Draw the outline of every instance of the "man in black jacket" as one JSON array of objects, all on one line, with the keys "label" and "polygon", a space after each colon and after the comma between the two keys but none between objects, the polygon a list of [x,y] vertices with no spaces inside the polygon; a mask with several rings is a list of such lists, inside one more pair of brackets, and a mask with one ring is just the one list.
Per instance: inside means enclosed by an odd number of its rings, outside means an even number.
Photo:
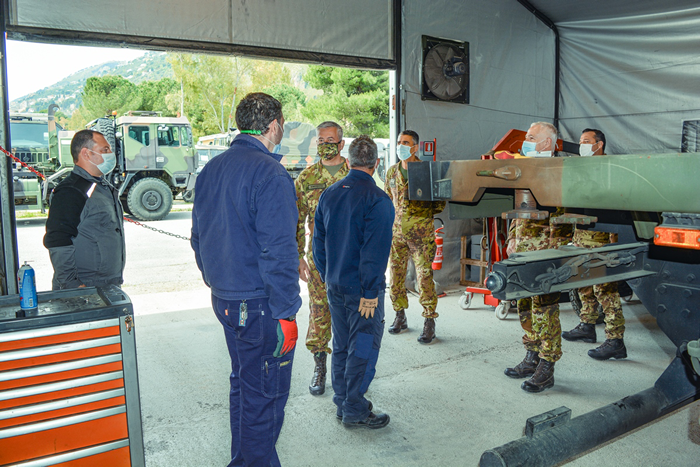
[{"label": "man in black jacket", "polygon": [[125,245],[123,229],[123,212],[117,190],[103,177],[114,169],[117,160],[109,144],[101,133],[90,130],[83,130],[76,133],[71,143],[71,152],[75,165],[71,174],[54,189],[44,239],[44,246],[48,249],[54,270],[52,285],[54,290],[87,286],[122,285],[125,262]]}]

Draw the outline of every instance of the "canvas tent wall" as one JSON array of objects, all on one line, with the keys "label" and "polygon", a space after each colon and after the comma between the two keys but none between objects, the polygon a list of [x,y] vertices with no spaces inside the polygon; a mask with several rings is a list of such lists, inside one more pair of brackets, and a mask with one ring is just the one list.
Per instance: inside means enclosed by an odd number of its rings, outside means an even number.
[{"label": "canvas tent wall", "polygon": [[[398,69],[396,111],[399,117],[396,127],[416,129],[424,139],[438,138],[438,159],[472,159],[489,149],[509,128],[525,129],[531,121],[555,119],[555,103],[559,103],[559,122],[563,137],[575,140],[583,126],[599,126],[610,135],[610,152],[657,152],[679,148],[681,120],[700,117],[700,96],[695,86],[700,70],[698,54],[700,13],[696,0],[604,0],[581,2],[570,0],[530,0],[530,5],[553,23],[559,34],[560,95],[555,95],[557,34],[517,0],[355,0],[329,2],[324,0],[266,1],[226,0],[146,2],[132,0],[79,2],[68,0],[3,0],[4,25],[10,39],[223,53],[376,69]],[[421,35],[427,35],[470,42],[470,103],[466,105],[420,100]],[[8,196],[3,196],[4,271],[12,271],[14,217],[9,213]],[[446,261],[457,257],[453,242],[445,247]],[[454,238],[464,231],[464,225],[450,229]],[[2,195],[9,193],[6,166]],[[5,90],[2,115],[6,115],[7,99]]]}]

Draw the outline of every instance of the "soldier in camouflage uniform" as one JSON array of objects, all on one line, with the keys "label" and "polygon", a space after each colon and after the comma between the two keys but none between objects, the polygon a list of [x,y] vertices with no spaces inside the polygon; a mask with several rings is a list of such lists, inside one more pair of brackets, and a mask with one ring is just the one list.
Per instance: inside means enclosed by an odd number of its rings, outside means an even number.
[{"label": "soldier in camouflage uniform", "polygon": [[389,334],[398,334],[408,329],[405,310],[408,306],[408,299],[405,285],[408,257],[412,258],[416,268],[417,282],[420,294],[419,302],[423,307],[424,328],[418,339],[419,343],[430,344],[435,337],[435,324],[437,300],[433,278],[432,263],[436,250],[433,217],[444,209],[446,202],[409,201],[408,196],[407,163],[419,161],[417,154],[419,143],[419,135],[413,131],[407,130],[398,135],[397,154],[400,160],[387,171],[385,189],[394,204],[396,213],[393,228],[393,234],[390,258],[391,288],[390,295],[396,315],[394,322],[388,330]]},{"label": "soldier in camouflage uniform", "polygon": [[314,218],[321,192],[347,175],[349,171],[347,163],[341,152],[344,145],[342,128],[336,122],[323,122],[317,128],[317,144],[319,161],[301,172],[295,182],[299,215],[297,230],[297,238],[300,264],[299,268],[300,278],[308,283],[310,311],[309,324],[306,340],[306,347],[314,354],[315,368],[309,390],[312,395],[322,395],[325,391],[326,369],[326,357],[331,350],[328,344],[331,338],[331,317],[325,289],[313,260],[310,244],[305,261],[306,237],[306,224],[311,238],[313,234]]},{"label": "soldier in camouflage uniform", "polygon": [[[580,312],[580,323],[570,331],[561,333],[563,338],[570,341],[580,340],[584,342],[595,343],[597,339],[595,327],[598,316],[597,306],[599,302],[605,315],[605,328],[606,340],[600,347],[588,351],[590,357],[600,360],[627,358],[626,348],[623,340],[625,325],[617,283],[613,282],[580,288],[578,292],[582,305]],[[580,154],[583,156],[594,155],[592,156],[605,155],[604,151],[606,142],[605,135],[599,130],[586,128],[582,133],[580,140]],[[601,232],[577,228],[574,234],[573,243],[578,247],[592,248],[601,246],[611,243],[611,233]]]},{"label": "soldier in camouflage uniform", "polygon": [[[554,385],[554,365],[561,357],[561,329],[559,317],[559,292],[517,300],[518,312],[522,328],[525,332],[523,342],[526,349],[525,359],[513,368],[507,368],[504,373],[511,378],[522,378],[532,375],[530,379],[523,382],[521,388],[528,392],[540,392]],[[573,226],[568,224],[554,224],[552,219],[563,214],[563,209],[557,207],[557,211],[545,220],[516,219],[511,224],[509,232],[509,253],[516,253],[556,248],[569,242],[573,232]],[[524,144],[523,153],[534,151],[545,153],[552,150],[557,134],[556,128],[549,123],[537,122],[532,125],[526,136],[526,142],[530,141],[534,143],[529,148]]]}]

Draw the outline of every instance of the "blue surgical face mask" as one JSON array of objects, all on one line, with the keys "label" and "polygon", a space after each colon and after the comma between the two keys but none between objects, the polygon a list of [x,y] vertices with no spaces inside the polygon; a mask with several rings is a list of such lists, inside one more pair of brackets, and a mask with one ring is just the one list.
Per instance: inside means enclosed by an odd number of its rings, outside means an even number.
[{"label": "blue surgical face mask", "polygon": [[[284,131],[283,127],[278,123],[276,121],[276,123],[280,130],[281,135],[279,143],[275,144],[271,152],[275,154],[279,154],[281,150],[281,140],[283,139]],[[272,144],[274,144],[273,142],[264,136],[260,135],[262,138],[266,140]]]},{"label": "blue surgical face mask", "polygon": [[411,156],[411,149],[409,146],[398,144],[396,150],[397,156],[401,161],[406,160],[410,158]]},{"label": "blue surgical face mask", "polygon": [[93,165],[95,165],[100,172],[104,175],[109,173],[115,168],[116,164],[116,157],[113,152],[105,153],[100,153],[87,149],[92,153],[101,155],[103,159],[103,162],[99,164],[95,164],[94,162],[90,161]]},{"label": "blue surgical face mask", "polygon": [[536,149],[537,143],[530,141],[524,141],[521,149],[522,155],[527,156],[529,152],[533,152],[537,150]]}]

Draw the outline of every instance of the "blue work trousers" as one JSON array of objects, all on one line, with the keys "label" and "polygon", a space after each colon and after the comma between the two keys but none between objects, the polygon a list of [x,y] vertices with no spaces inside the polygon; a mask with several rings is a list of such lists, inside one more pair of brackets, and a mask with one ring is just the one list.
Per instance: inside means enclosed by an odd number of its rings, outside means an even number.
[{"label": "blue work trousers", "polygon": [[230,421],[232,438],[230,466],[279,466],[280,462],[275,447],[284,420],[284,410],[289,394],[294,350],[280,358],[273,357],[277,342],[277,321],[272,317],[267,298],[246,300],[247,314],[242,321],[240,310],[242,300],[225,300],[212,295],[213,308],[224,329],[226,341],[231,360],[232,370],[230,377]]},{"label": "blue work trousers", "polygon": [[331,315],[333,341],[332,364],[332,383],[335,394],[333,399],[337,407],[337,414],[342,416],[343,422],[350,423],[366,419],[369,415],[368,402],[364,396],[374,376],[384,328],[384,290],[379,292],[378,305],[372,318],[366,319],[358,312],[361,295],[350,295],[341,293],[334,289],[332,285],[327,285],[327,294]]}]

